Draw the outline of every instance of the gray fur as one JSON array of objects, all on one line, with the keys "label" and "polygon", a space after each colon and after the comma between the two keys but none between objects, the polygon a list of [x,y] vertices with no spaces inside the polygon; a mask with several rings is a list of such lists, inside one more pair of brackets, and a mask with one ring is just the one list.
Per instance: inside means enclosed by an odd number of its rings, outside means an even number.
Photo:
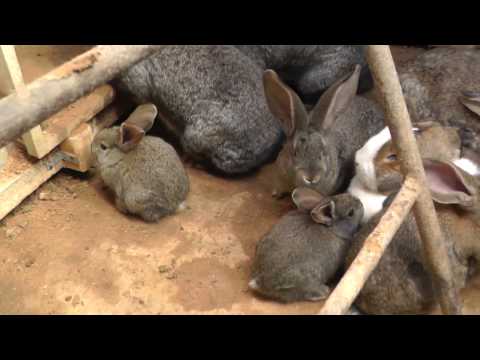
[{"label": "gray fur", "polygon": [[[387,315],[408,314],[421,314],[430,311],[435,302],[435,297],[432,280],[423,254],[422,246],[414,216],[410,214],[400,228],[377,266],[367,281],[356,301],[357,307],[362,311],[369,314]],[[436,209],[444,236],[454,277],[454,286],[458,289],[463,288],[472,269],[468,267],[480,261],[480,245],[478,241],[478,235],[480,223],[480,204],[479,197],[480,183],[478,179],[457,168],[457,171],[461,176],[469,191],[468,200],[465,205],[443,204],[437,203],[435,192],[432,196],[436,202]],[[387,209],[386,208],[358,232],[353,241],[346,258],[346,266],[350,265],[357,255],[366,239],[378,223],[380,219]],[[393,199],[392,194],[387,201]]]},{"label": "gray fur", "polygon": [[[118,148],[117,144],[120,128],[116,127],[102,130],[96,137],[92,145],[92,150],[100,175],[104,182],[115,194],[117,207],[120,211],[140,216],[147,222],[155,222],[163,217],[174,213],[186,199],[190,188],[188,176],[174,148],[160,138],[148,136],[144,137],[134,149],[125,153]],[[101,149],[101,143],[106,149]]]},{"label": "gray fur", "polygon": [[[349,195],[340,195],[330,199],[335,203],[334,211],[336,219],[332,225],[328,226],[314,222],[309,214],[299,210],[287,213],[257,245],[250,286],[259,293],[274,300],[282,302],[313,301],[323,300],[329,295],[330,291],[328,284],[341,268],[349,245],[349,240],[358,227],[363,214],[363,209],[361,203]],[[345,236],[345,229],[348,229],[348,235]]]},{"label": "gray fur", "polygon": [[428,51],[409,62],[399,67],[400,79],[413,122],[429,120],[437,121],[446,126],[455,126],[474,131],[467,144],[473,150],[480,151],[480,122],[478,116],[466,108],[459,100],[464,91],[480,91],[480,49],[475,49],[436,48]]},{"label": "gray fur", "polygon": [[172,128],[180,139],[184,150],[198,160],[207,162],[215,168],[228,174],[237,174],[247,172],[261,165],[274,151],[281,138],[281,130],[266,106],[261,82],[262,70],[232,46],[202,45],[174,45],[164,49],[131,68],[119,78],[117,84],[135,98],[137,102],[153,102],[159,108],[160,118]]},{"label": "gray fur", "polygon": [[[358,65],[354,71],[339,79],[324,93],[312,111],[308,115],[306,109],[294,90],[289,87],[276,75],[272,72],[266,72],[264,76],[265,89],[268,102],[272,111],[285,128],[293,128],[292,132],[287,131],[287,142],[278,157],[276,162],[278,173],[275,183],[274,196],[280,197],[292,191],[297,187],[309,187],[322,194],[330,195],[342,192],[346,187],[348,182],[353,177],[355,152],[363,146],[368,139],[384,127],[384,115],[382,109],[372,101],[364,97],[355,95],[358,85]],[[326,115],[331,109],[333,116]],[[333,99],[331,94],[337,94]],[[294,119],[288,122],[289,117]]]},{"label": "gray fur", "polygon": [[[268,109],[262,87],[262,73],[267,65],[282,67],[295,67],[298,61],[304,69],[308,63],[317,70],[303,72],[297,82],[308,94],[321,90],[348,67],[361,58],[361,50],[353,46],[333,45],[304,45],[302,51],[294,45],[267,45],[249,49],[240,45],[173,45],[162,50],[134,66],[117,79],[117,85],[133,97],[138,103],[153,102],[159,109],[160,117],[177,136],[186,152],[198,161],[205,162],[224,173],[234,175],[248,172],[262,165],[278,151],[282,136],[281,128]],[[271,57],[266,55],[271,52],[277,54]]]},{"label": "gray fur", "polygon": [[277,71],[283,80],[296,90],[304,101],[316,101],[321,93],[333,84],[336,80],[349,72],[354,64],[361,64],[363,68],[363,75],[360,84],[360,91],[362,92],[370,89],[373,85],[364,56],[365,45],[234,45],[252,59],[264,69],[273,69]]}]

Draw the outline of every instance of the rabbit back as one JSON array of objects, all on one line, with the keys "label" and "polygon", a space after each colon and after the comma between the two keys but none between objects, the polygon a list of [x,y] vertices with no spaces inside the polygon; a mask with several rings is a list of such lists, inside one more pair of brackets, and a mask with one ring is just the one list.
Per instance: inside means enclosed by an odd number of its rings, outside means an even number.
[{"label": "rabbit back", "polygon": [[147,220],[154,221],[166,215],[174,213],[186,199],[190,186],[188,176],[174,148],[160,138],[146,136],[134,150],[129,152],[113,167],[101,169],[101,174],[106,184],[114,190],[119,201],[131,214],[146,215]]},{"label": "rabbit back", "polygon": [[175,45],[158,52],[131,68],[117,80],[117,85],[139,102],[153,102],[163,114],[162,121],[166,116],[171,127],[174,127],[185,149],[196,158],[204,160],[217,169],[228,174],[234,174],[247,172],[261,165],[262,161],[275,152],[282,138],[282,133],[279,125],[268,109],[263,92],[262,81],[262,69],[233,46],[205,45],[196,46],[188,45]]},{"label": "rabbit back", "polygon": [[400,79],[410,113],[413,121],[435,120],[446,126],[454,126],[471,129],[476,134],[471,144],[471,148],[480,151],[480,122],[477,115],[467,109],[458,99],[464,91],[478,91],[480,84],[480,51],[471,49],[463,50],[448,48],[436,48],[425,53],[399,67]]}]

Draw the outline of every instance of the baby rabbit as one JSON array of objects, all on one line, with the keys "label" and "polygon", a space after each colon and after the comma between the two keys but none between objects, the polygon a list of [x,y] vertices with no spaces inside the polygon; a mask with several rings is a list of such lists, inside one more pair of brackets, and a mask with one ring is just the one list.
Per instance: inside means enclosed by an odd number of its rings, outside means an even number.
[{"label": "baby rabbit", "polygon": [[295,90],[302,100],[306,103],[314,105],[322,93],[341,77],[349,73],[354,64],[362,64],[362,70],[359,85],[359,92],[370,90],[373,86],[373,81],[365,60],[365,45],[234,45],[240,50],[255,61],[263,70],[270,69],[276,70],[283,81]]},{"label": "baby rabbit", "polygon": [[352,178],[355,152],[372,136],[383,128],[383,111],[373,102],[360,96],[356,96],[361,68],[358,64],[353,72],[338,80],[323,94],[313,110],[309,113],[296,93],[282,81],[274,71],[268,69],[264,74],[264,85],[267,102],[271,111],[280,122],[287,137],[287,141],[277,159],[276,164],[278,175],[275,180],[273,196],[280,197],[289,193],[296,187],[307,187],[327,196],[346,190],[347,182]]},{"label": "baby rabbit", "polygon": [[413,122],[422,121],[426,119],[434,119],[444,126],[454,126],[471,130],[473,135],[468,147],[475,151],[480,153],[480,122],[477,115],[462,105],[461,100],[463,92],[478,91],[480,82],[480,49],[470,49],[444,48],[440,47],[427,51],[411,61],[399,66],[398,70],[402,87],[410,114]]},{"label": "baby rabbit", "polygon": [[299,188],[293,192],[292,197],[299,210],[291,212],[284,217],[273,228],[257,245],[251,280],[249,284],[250,288],[268,298],[285,303],[301,301],[317,301],[325,299],[331,292],[327,284],[337,273],[342,266],[349,244],[350,240],[357,230],[363,215],[363,209],[361,203],[353,197],[347,194],[326,198],[308,188]]},{"label": "baby rabbit", "polygon": [[[370,139],[363,148],[356,153],[355,167],[356,174],[351,183],[348,192],[361,200],[364,207],[364,217],[363,224],[383,209],[383,203],[392,188],[396,188],[404,180],[400,172],[400,167],[388,128],[386,128]],[[442,126],[434,122],[415,123],[416,128],[414,130],[418,148],[422,158],[444,161],[453,161],[455,165],[474,176],[480,175],[479,159],[477,154],[466,148],[462,129]]]},{"label": "baby rabbit", "polygon": [[152,126],[157,113],[156,107],[152,104],[146,104],[138,107],[120,127],[115,127],[103,130],[95,137],[92,147],[96,166],[105,184],[114,191],[117,208],[124,213],[129,213],[137,215],[147,222],[154,222],[182,208],[189,191],[189,179],[183,166],[174,148],[159,138],[144,135]]},{"label": "baby rabbit", "polygon": [[[350,184],[348,192],[360,199],[364,207],[364,218],[362,223],[366,223],[371,218],[383,209],[383,204],[392,189],[398,188],[403,179],[400,170],[400,165],[396,155],[396,151],[392,142],[389,128],[384,128],[381,132],[371,138],[355,155],[355,175]],[[414,132],[421,157],[445,161],[453,161],[459,166],[475,174],[475,164],[462,153],[463,149],[462,145],[461,130],[451,127],[445,127],[433,122],[424,122],[415,124]]]},{"label": "baby rabbit", "polygon": [[[357,299],[356,304],[360,310],[368,314],[415,314],[427,312],[435,302],[432,281],[422,254],[422,247],[414,217],[410,214],[402,225]],[[480,206],[479,195],[480,185],[479,178],[470,175],[450,162],[424,160],[427,182],[436,205],[436,209],[447,246],[454,277],[455,286],[459,289],[466,285],[469,263],[480,260],[480,243],[478,237],[480,229]],[[351,264],[365,241],[384,213],[376,216],[357,233],[349,250],[346,263],[347,267]],[[390,195],[388,202],[394,195]]]}]

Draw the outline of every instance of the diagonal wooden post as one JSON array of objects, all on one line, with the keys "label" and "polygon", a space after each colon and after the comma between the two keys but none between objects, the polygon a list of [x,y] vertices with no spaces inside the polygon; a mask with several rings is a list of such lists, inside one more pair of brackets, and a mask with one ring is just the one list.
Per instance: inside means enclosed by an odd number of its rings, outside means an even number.
[{"label": "diagonal wooden post", "polygon": [[402,171],[406,179],[402,189],[376,228],[367,239],[358,255],[338,285],[327,300],[319,314],[324,315],[341,315],[346,313],[368,279],[401,224],[405,219],[414,203],[414,213],[422,240],[425,258],[429,266],[443,314],[461,314],[461,308],[457,291],[454,286],[451,267],[443,237],[430,193],[426,185],[426,178],[422,162],[414,136],[411,122],[393,59],[388,45],[369,45],[367,55],[369,64],[378,89],[383,100],[387,124],[392,135],[392,140],[397,149],[399,157],[402,163]]},{"label": "diagonal wooden post", "polygon": [[367,52],[368,61],[376,84],[384,104],[386,120],[392,135],[392,140],[398,152],[401,161],[403,174],[412,176],[422,185],[422,190],[413,209],[418,228],[422,239],[425,258],[429,266],[443,314],[461,314],[461,309],[458,294],[454,286],[452,272],[447,250],[431,196],[426,184],[426,177],[421,158],[414,136],[411,121],[389,45],[369,45]]}]

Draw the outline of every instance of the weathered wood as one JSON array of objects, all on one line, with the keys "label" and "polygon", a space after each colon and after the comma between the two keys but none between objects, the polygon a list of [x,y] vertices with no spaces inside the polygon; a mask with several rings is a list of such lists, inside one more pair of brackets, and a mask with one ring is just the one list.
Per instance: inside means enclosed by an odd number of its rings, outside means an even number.
[{"label": "weathered wood", "polygon": [[430,193],[426,185],[426,178],[425,173],[412,128],[411,121],[391,52],[388,45],[368,45],[367,58],[377,87],[385,108],[386,121],[392,135],[392,141],[397,149],[403,173],[415,178],[421,186],[422,190],[414,207],[414,213],[422,241],[425,258],[429,266],[442,309],[444,314],[461,314],[461,307],[458,293],[454,285],[451,267],[446,246]]},{"label": "weathered wood", "polygon": [[103,129],[111,126],[120,119],[121,116],[124,115],[129,107],[127,104],[117,102],[107,108],[89,122],[81,124],[72,134],[68,139],[61,144],[60,149],[76,161],[64,161],[64,167],[81,172],[86,172],[92,167],[92,160],[91,145],[96,134]]},{"label": "weathered wood", "polygon": [[0,221],[14,209],[26,198],[37,189],[45,182],[62,169],[63,165],[62,159],[62,155],[59,151],[55,151],[43,159],[38,161],[33,165],[19,174],[10,182],[9,186],[3,189],[0,193]]},{"label": "weathered wood", "polygon": [[0,149],[0,169],[4,166],[8,158],[8,152],[6,148],[5,147]]},{"label": "weathered wood", "polygon": [[322,308],[320,315],[343,315],[348,311],[369,277],[376,267],[385,251],[407,215],[410,211],[422,189],[418,182],[413,178],[409,177],[387,211],[382,217],[375,229],[366,240],[356,258],[351,265]]},{"label": "weathered wood", "polygon": [[42,140],[29,154],[39,159],[43,157],[58,146],[70,136],[79,125],[90,120],[107,106],[112,103],[115,94],[113,88],[109,85],[102,85],[91,93],[71,104],[51,117],[43,123]]},{"label": "weathered wood", "polygon": [[0,148],[12,141],[76,100],[92,91],[97,87],[108,82],[121,72],[165,46],[166,45],[100,45],[68,62],[28,85],[25,92],[21,94],[13,94],[0,101]]}]

